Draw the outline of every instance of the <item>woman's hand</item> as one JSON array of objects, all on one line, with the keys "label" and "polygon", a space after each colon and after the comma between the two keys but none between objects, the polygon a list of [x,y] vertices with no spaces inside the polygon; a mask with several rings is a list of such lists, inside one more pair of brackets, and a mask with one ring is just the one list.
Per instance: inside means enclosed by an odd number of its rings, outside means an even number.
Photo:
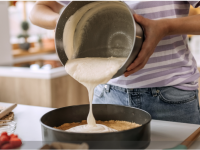
[{"label": "woman's hand", "polygon": [[153,53],[157,45],[162,38],[167,35],[168,31],[167,27],[167,23],[165,19],[157,20],[152,20],[148,19],[136,14],[134,14],[134,17],[136,21],[137,22],[144,28],[145,40],[143,44],[140,52],[134,62],[128,67],[126,72],[124,74],[125,77],[129,76],[129,75],[134,73],[138,71],[143,68],[146,64],[149,58]]}]

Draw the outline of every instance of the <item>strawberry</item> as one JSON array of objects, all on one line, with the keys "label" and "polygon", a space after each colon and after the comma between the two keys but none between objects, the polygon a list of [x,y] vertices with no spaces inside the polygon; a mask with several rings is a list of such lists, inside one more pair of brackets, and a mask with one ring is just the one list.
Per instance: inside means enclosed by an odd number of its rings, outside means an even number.
[{"label": "strawberry", "polygon": [[10,138],[16,137],[14,138],[18,138],[18,135],[12,134],[11,133]]},{"label": "strawberry", "polygon": [[13,147],[14,148],[20,147],[22,144],[22,142],[19,138],[13,137],[10,139],[10,143]]},{"label": "strawberry", "polygon": [[2,145],[3,146],[6,142],[0,141],[0,150]]},{"label": "strawberry", "polygon": [[12,149],[13,148],[11,144],[9,143],[5,144],[0,148],[3,149]]},{"label": "strawberry", "polygon": [[5,135],[1,135],[3,136],[0,136],[0,146],[2,146],[7,143],[9,142],[9,137]]},{"label": "strawberry", "polygon": [[2,131],[1,136],[4,135],[8,136],[7,132],[3,132]]},{"label": "strawberry", "polygon": [[3,135],[0,137],[0,141],[9,141],[9,136]]}]

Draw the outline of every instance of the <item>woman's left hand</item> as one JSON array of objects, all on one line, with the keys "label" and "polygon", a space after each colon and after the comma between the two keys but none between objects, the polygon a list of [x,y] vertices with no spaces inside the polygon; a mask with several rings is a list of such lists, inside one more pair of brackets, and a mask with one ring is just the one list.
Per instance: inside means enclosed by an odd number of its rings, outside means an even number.
[{"label": "woman's left hand", "polygon": [[144,29],[145,41],[144,41],[140,52],[134,62],[128,67],[126,72],[124,74],[125,78],[126,77],[138,71],[144,67],[149,59],[149,58],[153,53],[157,45],[162,38],[167,35],[168,31],[167,26],[167,20],[163,19],[159,20],[152,20],[148,19],[136,14],[134,14],[134,17],[137,23],[138,22]]}]

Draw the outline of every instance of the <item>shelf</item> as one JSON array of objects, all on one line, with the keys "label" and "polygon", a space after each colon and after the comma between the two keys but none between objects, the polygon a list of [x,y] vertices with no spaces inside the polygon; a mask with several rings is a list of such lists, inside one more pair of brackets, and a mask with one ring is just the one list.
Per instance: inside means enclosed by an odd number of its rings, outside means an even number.
[{"label": "shelf", "polygon": [[41,48],[43,49],[35,48],[31,48],[27,51],[19,49],[12,50],[12,54],[14,58],[24,56],[28,56],[36,54],[40,54],[51,53],[55,53],[55,49],[49,49]]}]

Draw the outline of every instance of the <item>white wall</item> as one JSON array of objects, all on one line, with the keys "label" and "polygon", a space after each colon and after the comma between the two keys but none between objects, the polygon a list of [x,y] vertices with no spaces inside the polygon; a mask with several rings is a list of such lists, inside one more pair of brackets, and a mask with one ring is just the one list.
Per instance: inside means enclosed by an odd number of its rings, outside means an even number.
[{"label": "white wall", "polygon": [[8,2],[4,1],[0,1],[0,65],[8,65],[12,64],[12,54],[10,40],[9,26],[8,9]]}]

